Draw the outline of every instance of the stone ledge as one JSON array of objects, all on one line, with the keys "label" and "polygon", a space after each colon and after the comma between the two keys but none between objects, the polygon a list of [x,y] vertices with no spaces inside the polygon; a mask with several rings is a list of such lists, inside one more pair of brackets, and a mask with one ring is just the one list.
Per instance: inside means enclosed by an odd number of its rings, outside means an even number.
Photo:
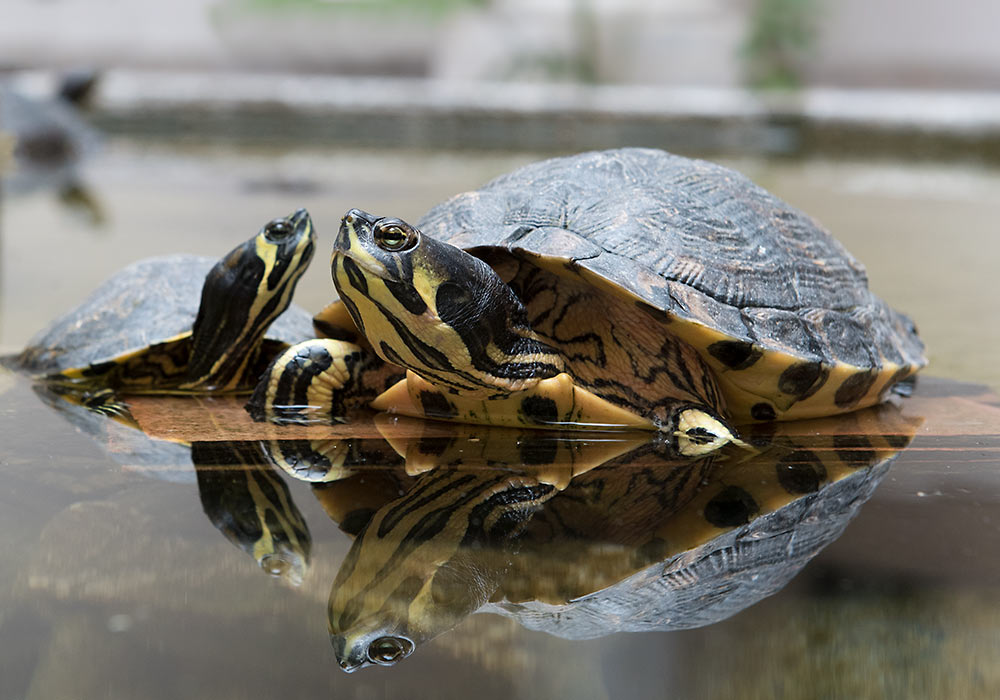
[{"label": "stone ledge", "polygon": [[[642,143],[687,152],[760,153],[794,155],[813,153],[954,157],[1000,160],[1000,94],[984,93],[811,89],[785,94],[762,94],[740,89],[467,82],[395,78],[355,78],[282,74],[153,72],[113,70],[103,74],[90,108],[93,122],[107,131],[140,137],[289,142],[316,140],[340,144],[435,148],[574,149]],[[50,73],[22,73],[12,79],[18,88],[39,94],[52,82]]]}]

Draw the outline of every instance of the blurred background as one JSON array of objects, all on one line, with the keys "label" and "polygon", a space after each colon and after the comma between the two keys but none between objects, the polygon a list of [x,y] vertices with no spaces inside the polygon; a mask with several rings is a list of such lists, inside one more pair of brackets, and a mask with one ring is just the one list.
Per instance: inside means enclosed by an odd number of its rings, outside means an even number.
[{"label": "blurred background", "polygon": [[101,0],[7,0],[0,38],[4,68],[88,66],[194,70],[223,69],[304,72],[323,74],[400,76],[462,81],[546,81],[663,86],[766,87],[826,86],[848,88],[993,89],[1000,87],[1000,48],[995,40],[1000,10],[991,0],[927,0],[918,4],[901,0],[444,0],[178,0],[172,3]]},{"label": "blurred background", "polygon": [[[328,235],[351,205],[415,220],[434,204],[531,160],[596,148],[650,146],[730,164],[819,219],[868,266],[875,290],[919,319],[937,373],[1000,385],[993,351],[1000,343],[997,225],[1000,203],[996,165],[1000,158],[1000,3],[979,0],[472,0],[5,0],[0,32],[0,160],[6,162],[0,223],[0,348],[11,351],[124,263],[149,255],[182,251],[218,256],[269,219],[305,204]],[[320,308],[331,293],[328,275],[316,264],[301,285],[297,299],[309,309]]]},{"label": "blurred background", "polygon": [[[0,354],[14,351],[123,265],[146,256],[183,252],[219,257],[271,219],[306,205],[328,251],[340,217],[351,206],[415,221],[437,202],[533,160],[597,148],[652,146],[728,164],[816,218],[866,264],[874,291],[915,318],[932,360],[927,373],[1000,388],[1000,40],[1000,4],[994,0],[45,0],[3,0],[0,24]],[[997,697],[999,692],[996,444],[959,437],[909,451],[847,533],[784,592],[727,623],[680,635],[619,635],[599,644],[570,644],[480,615],[390,677],[413,697],[437,697],[428,678],[460,686],[451,695],[467,698],[474,667],[492,669],[524,697],[574,687],[577,697],[663,697],[664,677],[691,696],[774,698],[812,684],[816,697]],[[34,697],[180,697],[178,668],[201,668],[196,684],[213,697],[312,697],[335,688],[345,697],[388,697],[388,676],[343,677],[332,667],[321,613],[329,581],[348,544],[332,526],[316,540],[331,552],[297,598],[290,592],[226,598],[247,608],[223,613],[186,588],[193,582],[224,598],[232,576],[213,553],[187,559],[160,582],[149,579],[146,556],[186,551],[171,540],[138,556],[135,604],[113,595],[126,576],[109,567],[110,584],[64,591],[62,578],[21,575],[21,560],[64,561],[26,536],[4,553],[0,574],[25,610],[56,610],[58,644],[38,637],[39,671],[27,661],[33,612],[0,643],[0,689],[35,687]],[[192,492],[166,500],[159,485],[121,499],[152,530],[185,534],[201,517]],[[96,449],[80,436],[24,432],[17,456],[0,453],[0,465],[20,464],[30,474]],[[313,312],[334,294],[323,251],[300,283],[295,301]],[[169,621],[137,645],[105,623],[123,610]],[[94,545],[87,528],[70,519],[64,530],[80,534],[79,553]],[[80,649],[99,649],[102,662],[90,663]],[[166,600],[174,600],[187,617],[175,618]]]}]

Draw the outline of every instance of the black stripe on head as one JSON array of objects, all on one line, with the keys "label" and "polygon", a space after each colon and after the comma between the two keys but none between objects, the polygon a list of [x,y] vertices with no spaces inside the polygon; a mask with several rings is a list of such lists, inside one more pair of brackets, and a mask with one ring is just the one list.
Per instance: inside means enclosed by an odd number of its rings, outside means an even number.
[{"label": "black stripe on head", "polygon": [[[241,338],[230,338],[228,350],[222,362],[214,371],[212,381],[216,385],[223,386],[227,384],[256,359],[257,341],[261,339],[271,323],[287,306],[287,300],[284,296],[283,287],[270,298],[254,319],[248,319]],[[193,356],[188,376],[195,380],[210,371],[212,365],[203,363],[200,357]],[[295,284],[293,280],[285,283]]]},{"label": "black stripe on head", "polygon": [[[414,488],[403,498],[397,501],[387,510],[377,531],[377,538],[384,538],[411,513],[418,512],[441,499],[441,505],[436,510],[451,511],[466,502],[465,497],[471,497],[475,490],[469,488],[476,480],[476,476],[470,473],[453,475],[445,473],[424,480],[420,488]],[[426,524],[425,515],[410,532],[406,539],[415,538],[419,541],[425,540],[433,532],[420,524]],[[456,502],[448,502],[449,495],[457,498]]]},{"label": "black stripe on head", "polygon": [[[375,299],[370,299],[378,310],[393,328],[400,340],[423,366],[412,368],[420,371],[424,367],[449,372],[458,372],[444,353],[426,343],[412,332],[407,325],[387,308]],[[399,358],[399,354],[393,353],[393,358],[388,357],[384,358],[391,362],[396,362],[395,358]],[[386,343],[382,340],[379,347],[387,347]],[[409,366],[403,362],[401,366]]]},{"label": "black stripe on head", "polygon": [[[479,382],[462,382],[455,379],[455,377],[467,376],[455,370],[446,370],[444,374],[440,371],[436,371],[425,368],[419,370],[421,376],[428,381],[436,385],[446,387],[460,391],[470,391],[480,388]],[[409,367],[407,363],[386,341],[382,340],[379,345],[380,354],[389,363],[402,367]]]},{"label": "black stripe on head", "polygon": [[267,278],[267,289],[272,291],[280,285],[285,276],[290,265],[297,260],[299,265],[304,267],[303,263],[307,263],[311,260],[314,250],[314,244],[310,239],[297,259],[294,255],[294,250],[285,250],[284,247],[278,249],[275,264]]},{"label": "black stripe on head", "polygon": [[351,258],[344,256],[338,256],[352,286],[367,297],[369,296],[368,284],[366,278],[358,265]]},{"label": "black stripe on head", "polygon": [[410,313],[417,316],[422,315],[427,309],[427,304],[412,285],[407,283],[400,283],[388,280],[384,280],[385,286],[401,305]]},{"label": "black stripe on head", "polygon": [[365,328],[364,321],[355,303],[350,298],[345,295],[341,295],[341,300],[355,324],[362,334],[365,334]]},{"label": "black stripe on head", "polygon": [[460,545],[464,547],[479,545],[499,545],[520,533],[524,528],[531,517],[555,490],[551,485],[541,484],[532,485],[513,485],[494,494],[473,508],[468,519],[470,525]]}]

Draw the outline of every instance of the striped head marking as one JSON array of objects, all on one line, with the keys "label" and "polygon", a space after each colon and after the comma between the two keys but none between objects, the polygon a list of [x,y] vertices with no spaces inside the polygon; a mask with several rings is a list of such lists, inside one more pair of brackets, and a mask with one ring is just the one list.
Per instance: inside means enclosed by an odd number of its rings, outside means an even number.
[{"label": "striped head marking", "polygon": [[268,327],[289,305],[297,282],[308,266],[315,248],[315,233],[310,216],[303,208],[286,217],[276,219],[265,225],[256,235],[234,249],[219,261],[206,276],[198,314],[193,327],[192,351],[187,384],[208,389],[229,389],[241,384],[247,366],[252,362]]},{"label": "striped head marking", "polygon": [[421,474],[401,497],[382,506],[356,538],[332,585],[327,609],[330,638],[340,667],[348,672],[371,665],[390,666],[403,659],[427,641],[454,627],[484,604],[495,591],[509,566],[509,547],[544,502],[555,493],[554,487],[506,472],[443,470]]},{"label": "striped head marking", "polygon": [[354,208],[343,217],[330,266],[340,296],[358,326],[384,361],[408,368],[442,388],[475,396],[498,395],[529,388],[540,380],[558,374],[563,364],[557,352],[538,338],[528,325],[524,308],[519,299],[488,264],[464,251],[429,237],[400,219],[377,217]]}]

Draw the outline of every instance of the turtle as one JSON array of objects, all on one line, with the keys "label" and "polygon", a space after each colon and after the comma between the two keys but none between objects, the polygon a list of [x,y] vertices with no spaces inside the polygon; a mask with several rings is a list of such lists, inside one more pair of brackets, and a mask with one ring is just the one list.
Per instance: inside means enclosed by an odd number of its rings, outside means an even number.
[{"label": "turtle", "polygon": [[[551,159],[530,164],[432,208],[416,225],[351,208],[343,217],[332,255],[332,274],[341,302],[357,329],[340,322],[344,312],[327,311],[331,337],[292,347],[264,375],[252,401],[258,413],[332,400],[345,404],[366,384],[358,357],[373,350],[386,364],[406,370],[406,377],[370,403],[377,410],[467,422],[540,427],[638,429],[661,431],[681,455],[704,454],[736,438],[735,424],[820,417],[875,405],[927,363],[914,323],[870,292],[864,267],[818,223],[729,168],[652,149],[626,148]],[[360,330],[366,343],[347,342]]]},{"label": "turtle", "polygon": [[315,246],[315,234],[310,215],[303,208],[286,217],[271,220],[258,233],[217,261],[197,256],[174,255],[134,263],[110,278],[77,307],[36,335],[13,363],[50,383],[97,393],[109,389],[123,393],[186,393],[250,391],[268,362],[286,347],[313,335],[307,312],[297,308],[275,323],[270,337],[264,337],[272,323],[288,308],[297,282],[310,262]]},{"label": "turtle", "polygon": [[[320,486],[324,509],[355,539],[329,591],[328,625],[337,660],[343,670],[393,665],[476,611],[510,616],[526,627],[569,638],[591,638],[622,631],[684,629],[715,623],[780,590],[824,547],[838,537],[878,485],[896,456],[906,448],[920,423],[890,404],[843,416],[805,421],[800,429],[754,434],[755,451],[723,450],[695,459],[661,457],[648,441],[607,459],[575,473],[570,481],[556,484],[547,477],[569,454],[553,455],[553,463],[524,465],[501,428],[479,426],[475,440],[460,439],[440,450],[440,467],[408,477],[377,468]],[[424,437],[414,433],[407,453],[406,471],[412,473],[410,458],[425,451]]]}]

